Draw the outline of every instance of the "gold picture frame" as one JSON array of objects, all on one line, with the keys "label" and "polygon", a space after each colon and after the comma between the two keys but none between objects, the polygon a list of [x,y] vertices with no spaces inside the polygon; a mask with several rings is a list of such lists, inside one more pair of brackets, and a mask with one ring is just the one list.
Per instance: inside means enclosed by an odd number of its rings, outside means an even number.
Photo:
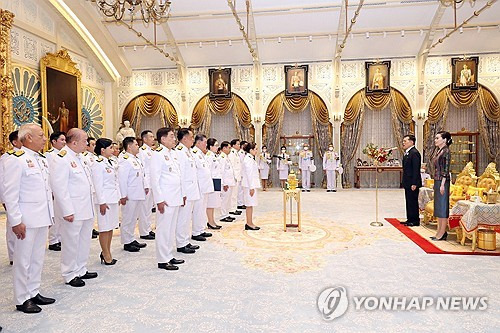
[{"label": "gold picture frame", "polygon": [[63,49],[55,53],[49,53],[40,60],[41,86],[42,96],[42,127],[47,136],[54,131],[61,131],[66,132],[71,128],[75,127],[82,128],[82,102],[81,73],[72,60],[67,51]]}]

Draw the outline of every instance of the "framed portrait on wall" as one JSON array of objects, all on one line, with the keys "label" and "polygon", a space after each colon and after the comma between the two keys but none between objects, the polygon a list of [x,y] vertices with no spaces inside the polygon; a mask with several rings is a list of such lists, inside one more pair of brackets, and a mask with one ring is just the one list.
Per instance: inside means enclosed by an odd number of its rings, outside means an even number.
[{"label": "framed portrait on wall", "polygon": [[391,61],[376,61],[374,62],[365,62],[366,74],[365,72],[366,79],[365,94],[381,93],[390,93],[390,73]]},{"label": "framed portrait on wall", "polygon": [[452,77],[451,90],[478,90],[478,67],[479,57],[470,57],[468,58],[451,58],[452,70]]},{"label": "framed portrait on wall", "polygon": [[215,69],[211,68],[213,69],[209,69],[209,79],[210,85],[209,98],[213,99],[216,98],[232,98],[231,91],[231,69],[229,68],[220,69]]},{"label": "framed portrait on wall", "polygon": [[308,96],[308,65],[294,65],[296,66],[288,65],[284,65],[285,77],[285,96]]},{"label": "framed portrait on wall", "polygon": [[57,54],[49,53],[41,59],[40,64],[42,92],[42,126],[46,134],[55,131],[62,131],[66,132],[70,129],[75,127],[82,128],[81,95],[81,73],[76,67],[76,63],[72,61],[66,50],[61,50]]}]

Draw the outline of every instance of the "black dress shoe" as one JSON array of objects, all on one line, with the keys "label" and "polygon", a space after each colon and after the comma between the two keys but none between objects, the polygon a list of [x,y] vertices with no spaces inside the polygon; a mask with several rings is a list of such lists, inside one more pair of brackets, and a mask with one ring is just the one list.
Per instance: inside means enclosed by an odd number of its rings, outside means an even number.
[{"label": "black dress shoe", "polygon": [[242,211],[236,210],[233,212],[229,212],[229,214],[236,215],[241,215],[242,213]]},{"label": "black dress shoe", "polygon": [[72,286],[73,287],[81,287],[85,286],[85,281],[84,281],[79,277],[75,277],[69,282],[65,284]]},{"label": "black dress shoe", "polygon": [[247,224],[245,224],[245,230],[260,230],[260,227],[256,226],[255,227],[251,227]]},{"label": "black dress shoe", "polygon": [[125,244],[124,246],[124,250],[130,252],[139,252],[140,250],[140,248],[134,245],[133,246],[131,242],[130,244]]},{"label": "black dress shoe", "polygon": [[405,223],[404,225],[408,227],[413,227],[420,226],[420,223]]},{"label": "black dress shoe", "polygon": [[201,235],[196,235],[198,236],[192,236],[191,239],[198,241],[206,241],[206,238]]},{"label": "black dress shoe", "polygon": [[200,235],[206,238],[211,237],[212,237],[212,234],[210,233],[204,232]]},{"label": "black dress shoe", "polygon": [[146,247],[147,246],[149,245],[145,243],[139,243],[139,242],[135,240],[136,241],[134,241],[131,243],[130,244],[141,249]]},{"label": "black dress shoe", "polygon": [[185,247],[177,248],[177,252],[188,254],[192,254],[196,252],[194,249],[188,248],[187,246],[183,246]]},{"label": "black dress shoe", "polygon": [[198,245],[193,245],[190,243],[189,242],[186,246],[186,247],[191,249],[196,250],[200,249],[200,246]]},{"label": "black dress shoe", "polygon": [[221,229],[223,227],[218,225],[214,226],[210,225],[212,224],[207,223],[207,227],[210,229],[215,230]]},{"label": "black dress shoe", "polygon": [[13,261],[10,261],[10,265],[12,266],[13,265]]},{"label": "black dress shoe", "polygon": [[155,237],[155,232],[151,231],[150,230],[149,235],[150,235],[154,237]]},{"label": "black dress shoe", "polygon": [[222,222],[233,222],[234,220],[234,219],[227,217],[224,218],[219,221]]},{"label": "black dress shoe", "polygon": [[154,206],[151,211],[153,212],[151,213],[156,213],[156,209]]},{"label": "black dress shoe", "polygon": [[242,206],[237,206],[237,209],[246,209],[246,206],[244,205],[240,205]]},{"label": "black dress shoe", "polygon": [[332,190],[330,191],[332,192],[336,192],[338,191],[334,189]]},{"label": "black dress shoe", "polygon": [[32,299],[28,299],[21,305],[16,305],[16,309],[25,313],[38,313],[42,311],[42,310],[37,304],[36,305]]},{"label": "black dress shoe", "polygon": [[169,263],[158,263],[158,268],[166,270],[177,270],[180,268],[176,266]]},{"label": "black dress shoe", "polygon": [[181,259],[176,259],[174,258],[170,260],[169,263],[173,265],[177,265],[185,263],[185,261]]},{"label": "black dress shoe", "polygon": [[312,192],[308,189],[305,191],[310,192]]},{"label": "black dress shoe", "polygon": [[155,236],[153,236],[149,234],[145,236],[140,236],[140,239],[150,240],[154,240],[155,238]]},{"label": "black dress shoe", "polygon": [[302,189],[301,192],[306,192],[306,190],[304,189]]},{"label": "black dress shoe", "polygon": [[96,239],[99,234],[99,232],[97,230],[93,229],[92,232],[92,236],[93,240],[95,237]]},{"label": "black dress shoe", "polygon": [[57,244],[56,242],[56,244],[49,245],[48,248],[49,250],[54,251],[61,251],[61,247],[58,242]]},{"label": "black dress shoe", "polygon": [[98,277],[98,273],[94,272],[89,272],[87,271],[84,275],[79,278],[82,279],[93,279]]},{"label": "black dress shoe", "polygon": [[35,297],[31,298],[31,299],[35,304],[40,305],[46,305],[55,303],[55,299],[46,297],[43,296],[38,293]]}]

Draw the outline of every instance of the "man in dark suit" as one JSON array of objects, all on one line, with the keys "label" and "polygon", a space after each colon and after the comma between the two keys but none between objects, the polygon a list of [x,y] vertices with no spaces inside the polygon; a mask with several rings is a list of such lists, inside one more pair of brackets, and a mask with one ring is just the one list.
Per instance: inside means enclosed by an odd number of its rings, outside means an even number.
[{"label": "man in dark suit", "polygon": [[414,135],[410,134],[403,137],[403,148],[406,150],[403,158],[403,185],[405,192],[406,209],[407,217],[407,221],[402,223],[407,226],[420,226],[418,199],[419,189],[421,186],[420,168],[421,164],[421,156],[419,152],[415,147],[415,143],[416,139]]}]

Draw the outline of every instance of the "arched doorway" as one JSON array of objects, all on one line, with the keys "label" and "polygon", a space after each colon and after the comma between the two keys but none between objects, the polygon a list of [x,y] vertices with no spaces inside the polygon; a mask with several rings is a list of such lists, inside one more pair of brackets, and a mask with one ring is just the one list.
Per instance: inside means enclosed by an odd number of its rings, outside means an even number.
[{"label": "arched doorway", "polygon": [[[304,143],[309,143],[314,154],[314,158],[317,169],[312,178],[313,187],[321,187],[323,182],[322,161],[322,157],[328,146],[332,141],[332,127],[329,121],[329,113],[326,105],[319,95],[310,90],[308,96],[286,97],[284,91],[275,96],[269,105],[266,111],[265,122],[263,128],[263,143],[268,147],[268,151],[272,154],[278,154],[281,146],[285,145],[292,159],[292,169],[298,172],[298,155]],[[273,185],[279,184],[278,173],[276,170],[276,159],[273,159],[271,175],[270,175]]]},{"label": "arched doorway", "polygon": [[473,161],[476,173],[482,173],[489,162],[500,163],[500,107],[498,101],[491,91],[480,84],[477,90],[454,91],[448,86],[440,90],[433,99],[430,104],[427,118],[424,124],[424,145],[423,158],[426,162],[430,161],[435,150],[434,139],[437,132],[444,130],[451,132],[454,136],[452,150],[451,172],[453,177],[460,172],[468,161]]},{"label": "arched doorway", "polygon": [[[407,99],[400,91],[391,87],[390,92],[366,95],[364,89],[359,90],[349,101],[345,109],[343,121],[341,125],[341,160],[344,166],[344,172],[342,176],[342,181],[344,188],[351,188],[354,182],[354,167],[359,159],[369,164],[371,162],[367,156],[362,153],[363,148],[369,143],[382,147],[395,147],[399,149],[393,152],[393,158],[401,161],[403,151],[402,144],[402,136],[415,132],[415,125],[413,120],[411,107]],[[379,187],[400,187],[399,174],[393,173],[378,175]],[[375,175],[369,175],[362,179],[361,186],[368,187],[375,187]],[[392,132],[392,136],[387,134]]]},{"label": "arched doorway", "polygon": [[178,120],[177,113],[175,109],[168,99],[156,93],[145,93],[136,97],[129,102],[125,108],[122,117],[122,123],[126,120],[130,121],[131,125],[138,137],[143,130],[151,130],[154,134],[160,127],[169,127],[178,128]]},{"label": "arched doorway", "polygon": [[251,114],[247,105],[241,97],[232,92],[232,98],[228,99],[210,99],[208,94],[202,97],[195,106],[192,114],[191,127],[195,133],[202,133],[209,137],[217,138],[220,142],[225,140],[229,141],[235,138],[252,142],[254,141],[255,131],[253,124],[251,122]]}]

